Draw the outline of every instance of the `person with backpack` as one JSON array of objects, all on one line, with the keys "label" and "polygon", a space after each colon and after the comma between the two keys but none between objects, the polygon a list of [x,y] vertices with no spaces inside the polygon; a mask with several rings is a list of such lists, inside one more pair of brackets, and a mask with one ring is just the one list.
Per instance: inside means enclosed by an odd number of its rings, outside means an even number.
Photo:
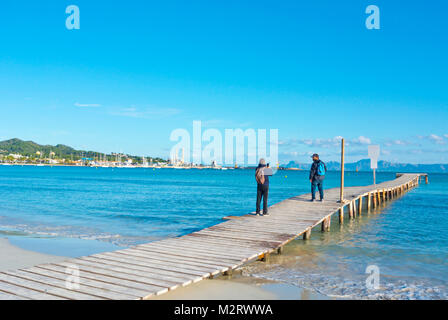
[{"label": "person with backpack", "polygon": [[316,189],[318,188],[319,189],[320,199],[321,203],[324,199],[323,183],[327,169],[325,163],[319,159],[319,155],[317,154],[313,154],[312,159],[313,159],[313,163],[311,167],[310,172],[309,179],[311,183],[311,191],[312,197],[311,201],[313,202],[315,201],[315,197]]},{"label": "person with backpack", "polygon": [[[256,214],[262,216],[269,216],[268,210],[268,206],[267,201],[268,203],[269,180],[269,176],[264,174],[264,171],[266,167],[266,163],[264,159],[260,159],[258,167],[256,169],[255,177],[257,184],[257,191],[256,210]],[[263,197],[263,214],[260,214],[260,204]]]}]

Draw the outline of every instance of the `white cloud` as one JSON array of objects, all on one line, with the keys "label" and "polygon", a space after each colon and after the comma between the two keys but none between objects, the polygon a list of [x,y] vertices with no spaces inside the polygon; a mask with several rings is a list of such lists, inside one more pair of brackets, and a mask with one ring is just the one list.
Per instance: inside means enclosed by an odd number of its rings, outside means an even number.
[{"label": "white cloud", "polygon": [[147,119],[165,117],[172,116],[180,113],[181,110],[173,108],[150,108],[141,110],[137,108],[133,107],[127,107],[111,113],[113,115],[126,117],[137,118],[142,118]]},{"label": "white cloud", "polygon": [[366,144],[371,144],[371,139],[363,136],[359,136],[358,138],[353,140],[353,142],[365,145]]},{"label": "white cloud", "polygon": [[444,144],[446,143],[443,138],[444,137],[439,136],[435,134],[430,134],[428,138],[432,141],[436,143],[437,144]]},{"label": "white cloud", "polygon": [[75,101],[74,106],[78,107],[87,108],[94,108],[102,106],[99,104],[83,104],[76,102]]}]

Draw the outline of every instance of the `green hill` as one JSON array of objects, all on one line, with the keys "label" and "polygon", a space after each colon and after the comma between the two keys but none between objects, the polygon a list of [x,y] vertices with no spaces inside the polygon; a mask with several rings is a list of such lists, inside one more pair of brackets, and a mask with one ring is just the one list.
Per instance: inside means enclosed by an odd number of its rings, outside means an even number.
[{"label": "green hill", "polygon": [[[42,158],[48,158],[53,151],[54,155],[54,158],[79,160],[83,157],[88,158],[94,158],[99,156],[100,154],[102,158],[102,153],[93,151],[77,150],[73,148],[62,144],[58,144],[54,146],[50,145],[41,145],[31,141],[24,141],[20,139],[14,138],[0,142],[0,155],[19,154],[33,158],[38,157],[35,152],[40,152]],[[127,158],[132,158],[139,162],[140,162],[142,158],[137,156],[126,155]],[[115,159],[115,155],[109,153],[106,160],[111,161]],[[164,162],[165,160],[158,158],[153,158],[154,161]]]},{"label": "green hill", "polygon": [[25,141],[15,138],[3,141],[0,141],[0,153],[4,153],[9,154],[9,153],[20,154],[24,156],[35,156],[37,151],[41,152],[43,157],[49,156],[50,152],[54,152],[59,157],[71,156],[71,154],[77,155],[77,154],[81,155],[82,151],[78,151],[70,147],[60,144],[55,146],[47,145],[40,145],[32,141]]}]

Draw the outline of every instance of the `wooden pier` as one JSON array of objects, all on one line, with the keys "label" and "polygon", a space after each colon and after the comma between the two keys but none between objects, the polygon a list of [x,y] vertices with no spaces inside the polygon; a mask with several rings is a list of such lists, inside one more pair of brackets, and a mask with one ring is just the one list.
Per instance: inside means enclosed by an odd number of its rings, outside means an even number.
[{"label": "wooden pier", "polygon": [[214,226],[183,236],[139,245],[126,249],[67,260],[59,263],[52,263],[6,272],[0,272],[0,299],[56,299],[60,300],[87,299],[145,299],[221,274],[231,274],[234,269],[257,259],[268,260],[270,254],[281,253],[283,246],[300,236],[305,240],[310,238],[312,230],[317,227],[323,232],[330,231],[332,220],[343,224],[344,219],[356,219],[359,215],[373,212],[387,202],[399,197],[418,185],[423,177],[428,184],[428,176],[424,174],[397,174],[397,178],[377,185],[345,188],[345,202],[339,202],[339,188],[326,190],[325,202],[309,202],[310,194],[290,198],[270,207],[270,216],[261,217],[250,214],[240,217],[235,217]]}]

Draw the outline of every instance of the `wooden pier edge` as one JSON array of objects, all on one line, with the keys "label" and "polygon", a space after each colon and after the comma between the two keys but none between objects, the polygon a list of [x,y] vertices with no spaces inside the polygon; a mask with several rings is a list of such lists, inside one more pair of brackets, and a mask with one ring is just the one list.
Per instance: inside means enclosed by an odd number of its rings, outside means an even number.
[{"label": "wooden pier edge", "polygon": [[368,214],[390,201],[398,198],[419,185],[423,177],[428,185],[428,175],[424,173],[397,173],[395,180],[387,181],[380,184],[363,187],[349,187],[344,189],[344,202],[338,203],[340,192],[339,188],[326,190],[326,202],[309,202],[309,193],[288,199],[269,207],[270,216],[258,217],[252,214],[237,217],[229,216],[224,222],[184,236],[157,241],[121,250],[72,259],[59,263],[52,263],[0,273],[0,299],[16,299],[20,300],[37,299],[85,300],[96,299],[148,299],[175,289],[221,274],[231,276],[234,269],[256,260],[268,261],[271,254],[281,254],[285,245],[299,237],[308,240],[311,236],[312,229],[320,225],[321,232],[326,232],[330,230],[333,215],[338,212],[340,224],[344,223],[344,215],[351,219],[356,219],[364,213]]}]

